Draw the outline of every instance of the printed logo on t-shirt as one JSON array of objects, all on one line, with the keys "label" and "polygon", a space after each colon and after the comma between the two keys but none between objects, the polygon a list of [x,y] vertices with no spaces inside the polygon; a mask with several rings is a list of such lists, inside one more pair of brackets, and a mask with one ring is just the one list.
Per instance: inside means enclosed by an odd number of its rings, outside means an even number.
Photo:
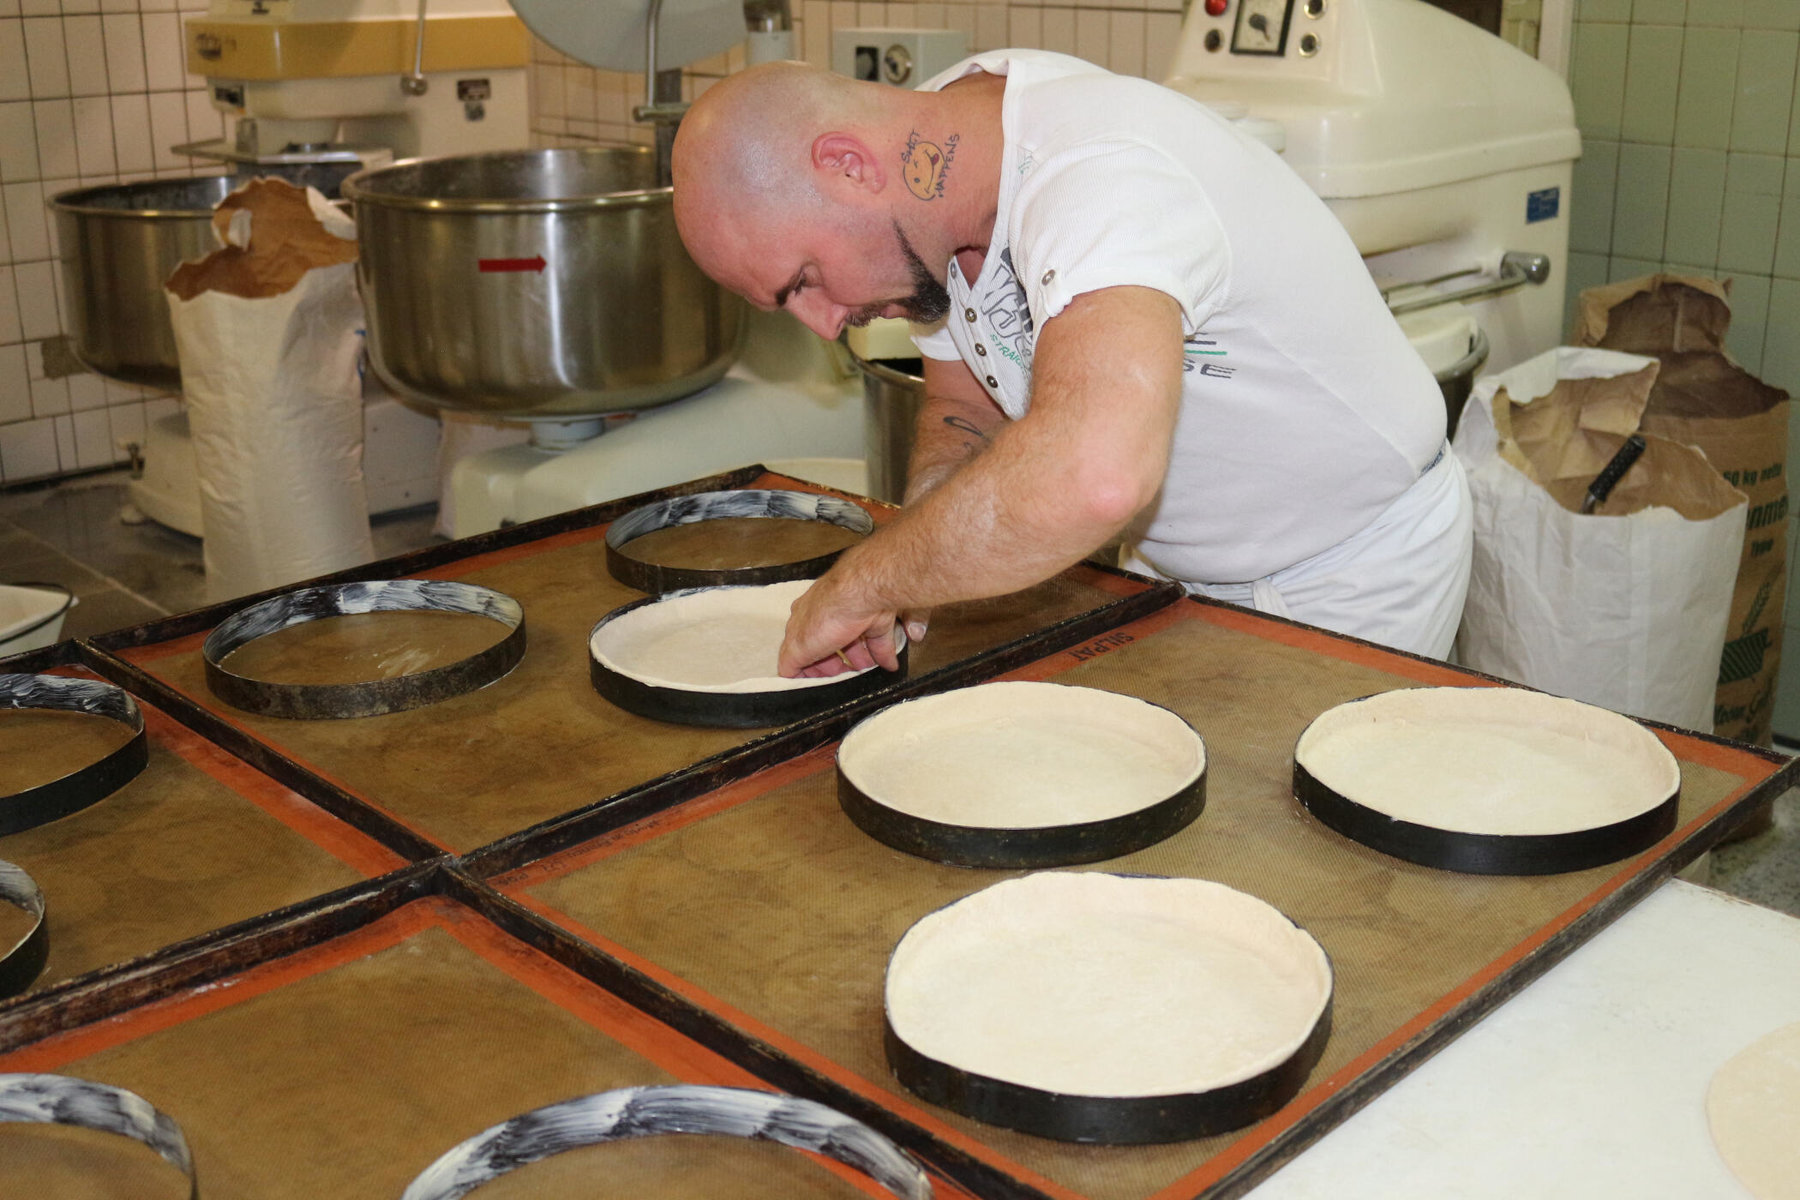
[{"label": "printed logo on t-shirt", "polygon": [[1197,373],[1211,378],[1230,379],[1238,368],[1228,366],[1222,361],[1229,352],[1219,347],[1218,341],[1207,336],[1204,331],[1199,331],[1184,338],[1184,373]]},{"label": "printed logo on t-shirt", "polygon": [[1025,291],[1019,281],[1008,246],[1001,250],[992,288],[988,292],[983,313],[999,352],[1027,372],[1031,369],[1033,323]]}]

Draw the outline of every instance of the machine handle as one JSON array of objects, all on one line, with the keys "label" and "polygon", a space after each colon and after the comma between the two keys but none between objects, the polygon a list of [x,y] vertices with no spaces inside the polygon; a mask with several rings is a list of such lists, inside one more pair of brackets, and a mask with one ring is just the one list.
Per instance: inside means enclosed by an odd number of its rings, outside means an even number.
[{"label": "machine handle", "polygon": [[[1549,279],[1551,271],[1550,261],[1547,255],[1510,251],[1503,254],[1497,278],[1459,290],[1421,297],[1390,304],[1390,311],[1397,316],[1456,302],[1462,302],[1489,297],[1512,291],[1528,283],[1540,285]],[[1479,267],[1411,284],[1397,285],[1384,290],[1384,294],[1415,286],[1424,286],[1475,272]]]}]

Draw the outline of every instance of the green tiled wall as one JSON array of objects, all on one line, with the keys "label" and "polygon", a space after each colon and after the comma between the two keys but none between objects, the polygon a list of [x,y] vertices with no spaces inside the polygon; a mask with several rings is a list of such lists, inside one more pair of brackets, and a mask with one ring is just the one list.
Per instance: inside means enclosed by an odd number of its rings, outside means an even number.
[{"label": "green tiled wall", "polygon": [[[1732,279],[1733,322],[1727,349],[1737,361],[1769,382],[1800,397],[1800,88],[1800,0],[1578,0],[1568,76],[1585,147],[1572,181],[1569,267],[1565,277],[1572,320],[1580,289],[1663,269]],[[1800,553],[1800,520],[1790,522],[1787,646],[1774,723],[1777,733],[1800,741]],[[1790,425],[1789,472],[1800,471],[1800,420]]]}]

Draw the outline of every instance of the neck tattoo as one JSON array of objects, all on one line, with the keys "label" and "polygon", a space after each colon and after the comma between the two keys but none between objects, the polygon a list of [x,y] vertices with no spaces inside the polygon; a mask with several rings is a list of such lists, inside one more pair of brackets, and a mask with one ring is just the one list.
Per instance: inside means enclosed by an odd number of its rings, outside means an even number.
[{"label": "neck tattoo", "polygon": [[905,147],[900,156],[905,183],[911,193],[921,200],[929,201],[942,197],[960,138],[958,134],[949,134],[941,143],[923,140],[916,130],[910,133]]}]

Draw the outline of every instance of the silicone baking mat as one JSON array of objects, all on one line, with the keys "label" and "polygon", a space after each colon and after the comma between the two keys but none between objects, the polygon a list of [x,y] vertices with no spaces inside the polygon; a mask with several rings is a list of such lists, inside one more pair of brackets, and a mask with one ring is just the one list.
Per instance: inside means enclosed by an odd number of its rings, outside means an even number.
[{"label": "silicone baking mat", "polygon": [[1088,868],[1213,878],[1272,902],[1320,939],[1336,967],[1334,1035],[1302,1095],[1276,1116],[1237,1134],[1170,1146],[1107,1148],[1056,1143],[977,1124],[910,1098],[888,1074],[881,1050],[881,987],[886,956],[903,932],[923,914],[1013,873],[944,867],[888,849],[857,831],[836,805],[832,745],[496,879],[500,889],[638,972],[644,990],[714,1016],[802,1067],[825,1095],[917,1146],[986,1194],[1160,1200],[1241,1191],[1598,928],[1716,837],[1730,817],[1780,785],[1781,760],[1730,744],[1665,730],[1659,735],[1682,762],[1683,794],[1678,832],[1636,859],[1576,874],[1528,878],[1464,876],[1407,864],[1348,841],[1311,819],[1291,797],[1291,750],[1303,727],[1322,710],[1347,699],[1402,686],[1490,683],[1445,666],[1222,606],[1186,601],[1007,676],[1107,688],[1163,704],[1187,718],[1208,742],[1208,808],[1195,824],[1156,847]]},{"label": "silicone baking mat", "polygon": [[[529,643],[524,659],[509,675],[481,690],[406,712],[346,720],[285,720],[242,713],[215,699],[205,684],[199,647],[206,627],[138,646],[100,638],[100,643],[221,721],[442,850],[463,852],[742,746],[769,731],[692,728],[655,722],[620,710],[597,695],[588,680],[587,634],[600,616],[643,595],[614,580],[606,570],[603,541],[609,519],[650,498],[639,497],[564,519],[585,524],[534,538],[526,527],[506,532],[518,539],[487,550],[480,539],[455,558],[415,571],[412,559],[390,560],[396,574],[463,580],[497,589],[522,602]],[[943,608],[932,617],[930,635],[912,650],[912,680],[1152,589],[1146,582],[1081,564],[1022,594]],[[736,485],[820,489],[783,476],[761,473]],[[868,501],[879,521],[893,511]]]}]

